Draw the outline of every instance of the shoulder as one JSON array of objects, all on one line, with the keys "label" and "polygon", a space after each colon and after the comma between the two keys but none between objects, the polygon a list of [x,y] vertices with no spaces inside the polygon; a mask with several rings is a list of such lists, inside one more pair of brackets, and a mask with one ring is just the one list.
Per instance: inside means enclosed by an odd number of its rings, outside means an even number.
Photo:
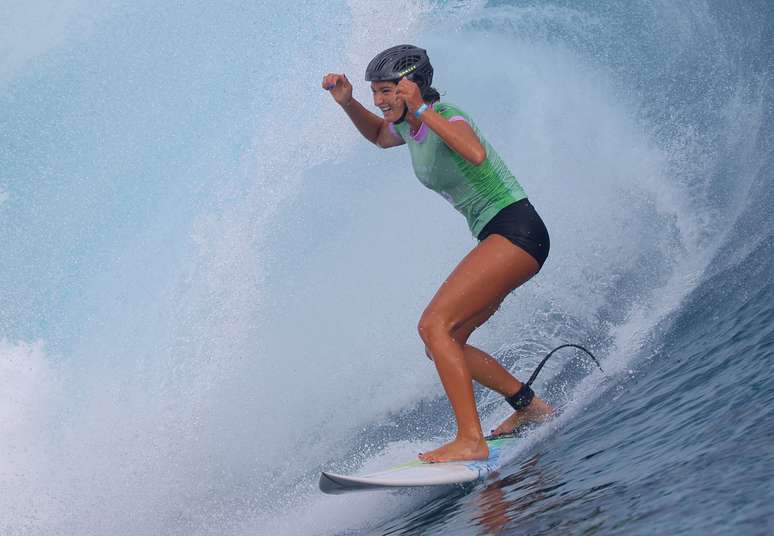
[{"label": "shoulder", "polygon": [[468,114],[461,108],[455,104],[448,102],[436,102],[433,106],[433,110],[434,110],[443,116],[448,118],[455,115],[460,115],[466,118],[468,117]]},{"label": "shoulder", "polygon": [[406,122],[402,122],[397,124],[395,123],[387,123],[389,131],[394,135],[401,139],[405,140],[408,133],[408,128]]},{"label": "shoulder", "polygon": [[433,107],[436,112],[448,120],[464,120],[470,123],[470,119],[469,115],[456,105],[446,102],[436,102]]}]

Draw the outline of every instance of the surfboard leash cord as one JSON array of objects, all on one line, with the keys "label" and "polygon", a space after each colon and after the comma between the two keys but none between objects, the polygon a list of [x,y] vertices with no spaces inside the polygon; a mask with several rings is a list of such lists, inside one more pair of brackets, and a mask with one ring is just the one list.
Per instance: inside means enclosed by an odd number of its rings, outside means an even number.
[{"label": "surfboard leash cord", "polygon": [[[505,398],[506,402],[513,407],[516,412],[528,406],[532,401],[534,396],[534,392],[530,387],[549,358],[557,351],[564,348],[574,348],[585,352],[594,362],[600,370],[604,373],[604,371],[596,357],[587,349],[577,344],[567,343],[559,346],[550,351],[540,362],[530,377],[527,382],[523,383],[521,388],[516,394]],[[525,427],[521,426],[514,430],[506,433],[497,435],[491,434],[485,437],[486,440],[490,440],[511,437],[517,437],[523,433]]]},{"label": "surfboard leash cord", "polygon": [[539,373],[549,358],[556,352],[561,349],[570,347],[578,349],[586,353],[594,362],[600,370],[604,373],[604,371],[596,357],[587,349],[577,344],[567,343],[559,346],[550,351],[541,361],[526,383],[527,386],[531,386],[537,377]]},{"label": "surfboard leash cord", "polygon": [[530,405],[535,395],[534,391],[531,389],[531,385],[537,377],[540,371],[550,357],[557,351],[562,348],[571,347],[584,351],[597,365],[604,374],[603,369],[593,354],[585,348],[576,344],[568,343],[560,346],[549,352],[542,360],[527,382],[522,383],[520,390],[513,395],[505,397],[505,401],[516,411],[522,410]]}]

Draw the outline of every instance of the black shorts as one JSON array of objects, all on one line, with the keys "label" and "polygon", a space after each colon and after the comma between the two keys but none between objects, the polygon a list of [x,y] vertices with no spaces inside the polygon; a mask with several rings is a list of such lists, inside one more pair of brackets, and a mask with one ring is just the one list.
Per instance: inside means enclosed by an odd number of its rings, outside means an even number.
[{"label": "black shorts", "polygon": [[526,197],[502,209],[485,225],[478,237],[481,242],[491,234],[500,234],[528,253],[538,262],[541,269],[548,255],[550,247],[549,234],[542,220]]}]

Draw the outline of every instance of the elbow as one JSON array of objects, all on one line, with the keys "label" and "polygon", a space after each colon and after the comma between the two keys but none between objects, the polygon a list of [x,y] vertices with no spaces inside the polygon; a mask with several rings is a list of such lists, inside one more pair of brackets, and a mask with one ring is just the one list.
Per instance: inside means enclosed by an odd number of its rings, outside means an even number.
[{"label": "elbow", "polygon": [[381,136],[377,135],[375,139],[371,140],[373,144],[382,149],[386,149],[390,147],[390,145],[389,144],[385,142],[384,138]]},{"label": "elbow", "polygon": [[483,146],[481,146],[474,151],[469,159],[470,162],[475,166],[479,166],[484,163],[487,157],[486,151]]}]

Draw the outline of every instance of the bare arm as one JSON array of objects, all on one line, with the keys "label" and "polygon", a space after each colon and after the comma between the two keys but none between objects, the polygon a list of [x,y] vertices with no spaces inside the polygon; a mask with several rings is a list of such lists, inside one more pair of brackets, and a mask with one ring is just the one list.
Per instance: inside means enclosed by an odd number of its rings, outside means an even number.
[{"label": "bare arm", "polygon": [[401,139],[396,137],[390,132],[389,127],[386,121],[367,109],[353,97],[347,105],[342,105],[342,107],[357,128],[364,137],[381,148],[388,148],[406,143]]},{"label": "bare arm", "polygon": [[352,96],[352,87],[345,75],[329,74],[324,77],[322,85],[324,89],[329,90],[335,101],[339,104],[362,135],[371,142],[383,148],[399,145],[404,143],[402,139],[398,140],[389,130],[387,123],[381,118],[368,110]]},{"label": "bare arm", "polygon": [[477,166],[481,164],[486,160],[487,154],[477,135],[466,121],[460,121],[450,122],[432,109],[427,109],[421,116],[422,121],[431,129],[453,150],[466,160]]},{"label": "bare arm", "polygon": [[[443,140],[448,146],[462,157],[474,165],[478,166],[486,160],[486,151],[476,134],[467,122],[463,121],[450,122],[432,109],[427,109],[421,116],[421,120]],[[404,78],[398,84],[396,91],[405,101],[409,109],[409,113],[414,113],[423,103],[418,86],[413,82]]]}]

